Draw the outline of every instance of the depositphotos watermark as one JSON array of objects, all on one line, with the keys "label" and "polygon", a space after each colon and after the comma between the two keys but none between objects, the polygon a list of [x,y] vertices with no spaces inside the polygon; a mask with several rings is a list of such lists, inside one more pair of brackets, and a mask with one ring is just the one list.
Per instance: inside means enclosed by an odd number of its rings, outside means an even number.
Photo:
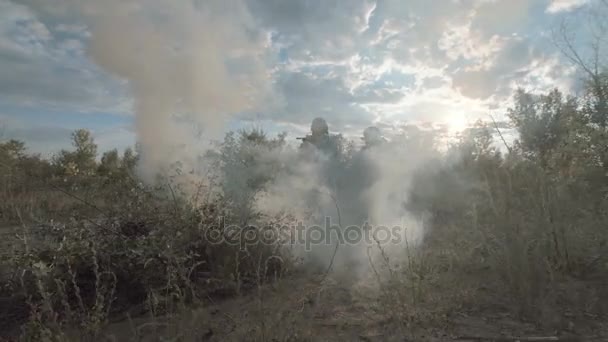
[{"label": "depositphotos watermark", "polygon": [[342,227],[332,222],[331,217],[325,217],[324,225],[306,225],[301,222],[289,225],[270,225],[261,227],[253,225],[242,226],[236,225],[226,225],[221,217],[219,226],[206,229],[204,233],[207,241],[213,244],[225,244],[243,247],[264,244],[270,245],[287,244],[304,246],[306,250],[310,250],[313,246],[324,245],[334,245],[338,243],[342,245],[377,244],[383,245],[392,244],[399,244],[405,241],[405,228],[398,226],[373,226],[366,222],[361,225],[351,225]]}]

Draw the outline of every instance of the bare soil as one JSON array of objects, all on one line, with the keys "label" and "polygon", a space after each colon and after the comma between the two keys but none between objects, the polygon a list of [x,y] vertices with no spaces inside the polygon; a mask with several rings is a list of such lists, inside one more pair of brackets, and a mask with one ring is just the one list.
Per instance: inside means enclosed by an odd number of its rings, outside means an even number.
[{"label": "bare soil", "polygon": [[397,320],[394,313],[387,309],[380,298],[377,284],[371,278],[352,283],[331,277],[296,275],[272,284],[263,286],[245,295],[222,301],[210,301],[204,307],[177,316],[152,319],[143,317],[112,324],[105,333],[112,340],[120,341],[132,339],[143,341],[242,341],[247,340],[272,341],[494,341],[608,341],[608,324],[590,316],[589,321],[566,324],[559,330],[548,331],[529,323],[522,322],[505,313],[492,310],[450,313],[442,322],[406,324]]}]

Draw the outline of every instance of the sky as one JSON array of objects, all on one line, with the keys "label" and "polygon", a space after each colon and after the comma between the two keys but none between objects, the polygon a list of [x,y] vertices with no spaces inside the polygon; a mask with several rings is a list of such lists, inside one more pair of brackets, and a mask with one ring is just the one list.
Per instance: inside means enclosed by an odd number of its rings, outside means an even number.
[{"label": "sky", "polygon": [[292,138],[305,133],[314,117],[323,116],[330,125],[330,131],[352,137],[359,136],[365,127],[374,125],[391,132],[406,124],[445,125],[455,133],[478,119],[487,120],[490,114],[502,121],[514,89],[519,87],[540,93],[554,87],[574,92],[578,76],[554,43],[553,34],[556,25],[591,6],[594,0],[274,0],[224,1],[176,0],[108,1],[105,9],[86,0],[0,0],[0,139],[16,138],[26,141],[32,151],[47,154],[69,146],[69,133],[78,128],[91,129],[101,150],[127,147],[142,139],[163,141],[161,129],[169,123],[161,112],[183,113],[209,136],[217,137],[227,130],[248,127],[261,128],[271,133],[287,131]]}]

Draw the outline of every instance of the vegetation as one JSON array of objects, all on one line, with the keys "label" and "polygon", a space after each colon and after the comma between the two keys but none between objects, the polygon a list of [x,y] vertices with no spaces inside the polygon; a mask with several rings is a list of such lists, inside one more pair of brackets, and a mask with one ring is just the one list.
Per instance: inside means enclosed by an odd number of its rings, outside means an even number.
[{"label": "vegetation", "polygon": [[[266,152],[285,146],[285,135],[271,140],[259,131],[229,133],[217,150],[205,156],[217,169],[224,182],[212,178],[188,179],[187,188],[181,177],[165,176],[144,185],[137,176],[138,155],[134,150],[108,151],[100,156],[90,131],[78,130],[72,134],[73,149],[61,151],[49,160],[27,152],[25,142],[11,140],[0,143],[0,248],[0,334],[26,341],[107,340],[106,328],[114,320],[145,316],[158,325],[161,317],[180,317],[198,307],[254,291],[261,311],[258,326],[236,338],[264,340],[302,339],[278,318],[273,326],[265,318],[264,285],[292,275],[297,264],[287,248],[279,243],[246,245],[213,243],[211,236],[224,234],[223,226],[278,226],[290,220],[288,215],[273,217],[257,211],[252,201],[284,166],[276,160],[262,159]],[[406,257],[397,261],[380,247],[380,259],[371,261],[380,292],[378,299],[391,327],[405,333],[414,327],[443,326],[459,315],[483,315],[503,313],[547,331],[583,329],[608,317],[608,77],[599,60],[590,65],[579,57],[565,34],[562,41],[566,55],[586,74],[588,86],[580,96],[568,96],[556,89],[543,95],[517,90],[507,116],[518,137],[512,146],[503,140],[499,126],[479,123],[464,132],[460,140],[445,153],[439,153],[415,174],[407,204],[408,211],[428,218],[422,246],[404,246]],[[177,326],[173,340],[200,340],[209,333]],[[343,142],[340,162],[347,166],[353,157],[353,146]],[[428,147],[428,136],[411,134],[403,141]],[[133,327],[133,338],[139,339],[139,327]],[[287,312],[276,310],[275,315],[287,317]],[[318,299],[323,290],[315,288]]]},{"label": "vegetation", "polygon": [[[608,294],[605,289],[608,254],[606,243],[608,239],[608,166],[606,155],[608,143],[606,127],[597,122],[599,115],[588,112],[588,99],[566,98],[557,90],[538,96],[520,90],[515,95],[515,103],[508,113],[519,137],[514,146],[507,146],[505,155],[492,146],[491,129],[482,125],[472,128],[453,152],[462,157],[455,161],[444,161],[435,173],[421,173],[415,182],[411,204],[413,210],[432,212],[431,231],[418,255],[424,267],[416,280],[429,285],[456,285],[444,277],[457,279],[468,293],[473,288],[469,304],[476,308],[492,305],[514,313],[517,317],[554,328],[567,326],[568,320],[584,321],[589,317],[603,317],[607,314]],[[436,295],[430,286],[428,296]],[[495,293],[483,295],[489,288]]]},{"label": "vegetation", "polygon": [[[172,178],[161,178],[152,186],[145,186],[134,176],[138,156],[128,149],[120,157],[116,150],[106,152],[97,160],[97,148],[88,130],[78,130],[72,134],[74,150],[60,152],[51,160],[45,160],[36,155],[27,155],[23,142],[9,141],[1,144],[3,175],[2,218],[3,254],[0,262],[2,285],[0,312],[3,334],[21,326],[21,339],[54,341],[72,338],[69,331],[79,331],[77,340],[94,340],[111,317],[115,318],[146,313],[158,316],[179,311],[187,305],[196,306],[208,297],[218,298],[237,294],[270,276],[280,276],[284,270],[282,262],[287,259],[280,246],[267,245],[243,249],[236,245],[209,243],[208,237],[241,218],[231,212],[235,205],[219,196],[200,195],[206,185],[198,184],[197,197],[185,193]],[[262,218],[258,215],[256,220],[270,223],[273,218]],[[280,253],[280,262],[271,259]],[[260,143],[269,143],[264,137]]]},{"label": "vegetation", "polygon": [[[199,183],[195,198],[171,178],[159,178],[153,186],[143,185],[136,177],[137,156],[130,148],[121,155],[114,149],[97,158],[97,148],[89,132],[80,129],[72,134],[73,151],[61,151],[50,161],[26,152],[25,143],[13,140],[1,143],[2,188],[1,207],[6,247],[2,257],[2,330],[22,324],[19,334],[23,340],[66,340],[77,330],[79,339],[96,339],[113,317],[146,313],[158,317],[208,303],[208,298],[226,298],[260,286],[270,276],[284,275],[290,268],[288,252],[280,245],[239,247],[208,242],[208,231],[221,231],[222,220],[241,225],[278,222],[286,218],[266,217],[251,205],[256,193],[268,183],[281,165],[269,164],[260,169],[260,152],[285,145],[284,136],[272,140],[257,131],[228,135],[216,154],[207,156],[221,165],[222,174],[231,181],[223,184]],[[431,217],[423,246],[409,249],[405,266],[393,268],[387,255],[376,267],[389,269],[388,278],[378,274],[383,300],[398,326],[439,324],[455,312],[504,311],[548,329],[607,316],[608,296],[606,286],[608,267],[608,133],[602,117],[595,110],[593,94],[579,98],[567,97],[557,90],[541,96],[519,90],[508,115],[519,136],[515,144],[499,151],[493,140],[493,129],[480,122],[465,132],[458,143],[415,175],[408,210]],[[220,191],[210,191],[213,186],[223,187]]]}]

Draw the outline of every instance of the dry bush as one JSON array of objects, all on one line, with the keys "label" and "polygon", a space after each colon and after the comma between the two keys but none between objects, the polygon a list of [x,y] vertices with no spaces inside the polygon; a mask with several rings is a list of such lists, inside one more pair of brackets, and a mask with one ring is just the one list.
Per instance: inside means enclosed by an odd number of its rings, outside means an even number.
[{"label": "dry bush", "polygon": [[[467,300],[455,302],[450,310],[454,312],[488,310],[510,312],[518,318],[549,327],[565,326],[564,320],[585,319],[607,315],[608,293],[601,284],[607,280],[605,276],[607,270],[605,242],[608,238],[605,201],[590,197],[583,191],[585,178],[564,179],[528,160],[504,160],[483,156],[463,167],[463,164],[448,165],[448,172],[459,173],[452,181],[467,179],[471,182],[459,192],[439,191],[433,196],[424,199],[430,202],[424,207],[435,215],[424,243],[419,253],[427,258],[431,276],[444,286],[434,287],[430,281],[425,286],[425,299],[444,295]],[[436,178],[440,172],[425,181],[446,183],[446,177]],[[413,294],[401,302],[412,301]],[[405,279],[417,273],[409,271]],[[463,297],[469,288],[473,292]]]},{"label": "dry bush", "polygon": [[[67,222],[45,227],[37,227],[19,232],[23,248],[17,249],[10,259],[10,278],[5,280],[8,298],[16,303],[3,314],[3,321],[16,326],[18,319],[29,318],[22,336],[28,340],[61,340],[68,331],[77,327],[84,334],[81,338],[92,339],[109,320],[127,312],[136,315],[146,312],[157,317],[203,303],[210,297],[231,296],[255,287],[256,283],[283,272],[283,252],[278,245],[246,245],[218,243],[207,240],[211,232],[223,233],[223,225],[231,224],[233,215],[226,210],[227,206],[220,197],[212,197],[208,200],[193,205],[180,197],[165,196],[157,189],[148,189],[131,183],[131,190],[114,195],[113,206],[94,207],[100,211],[95,216],[87,217],[81,213]],[[261,280],[259,260],[264,260],[263,275]],[[9,317],[20,311],[20,317]]]}]

